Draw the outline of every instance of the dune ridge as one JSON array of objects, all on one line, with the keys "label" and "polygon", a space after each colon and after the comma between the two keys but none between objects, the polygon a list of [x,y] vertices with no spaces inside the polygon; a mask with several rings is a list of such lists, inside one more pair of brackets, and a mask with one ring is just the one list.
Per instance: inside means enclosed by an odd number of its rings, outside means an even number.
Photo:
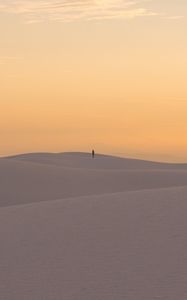
[{"label": "dune ridge", "polygon": [[95,159],[91,159],[90,154],[78,153],[50,154],[45,153],[38,154],[29,154],[5,158],[0,158],[0,206],[6,206],[25,203],[52,200],[59,198],[63,198],[72,197],[128,191],[166,187],[181,186],[187,185],[187,169],[186,165],[178,165],[156,163],[124,159],[101,155],[97,155]]},{"label": "dune ridge", "polygon": [[42,164],[49,164],[58,165],[66,167],[93,169],[153,169],[183,169],[187,170],[187,164],[183,163],[170,163],[156,162],[137,159],[119,157],[101,154],[96,154],[95,160],[90,159],[91,155],[90,153],[78,152],[65,152],[61,153],[29,153],[12,156],[6,157],[9,159],[20,160],[34,162]]}]

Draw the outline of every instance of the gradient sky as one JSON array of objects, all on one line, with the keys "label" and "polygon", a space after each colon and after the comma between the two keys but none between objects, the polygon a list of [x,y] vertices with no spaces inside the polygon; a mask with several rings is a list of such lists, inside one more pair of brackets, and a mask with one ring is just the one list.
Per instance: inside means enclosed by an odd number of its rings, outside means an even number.
[{"label": "gradient sky", "polygon": [[0,0],[0,142],[0,155],[5,155],[24,152],[49,151],[57,152],[64,151],[89,151],[93,148],[98,152],[116,154],[124,156],[166,161],[187,161],[187,0],[181,0],[94,0]]}]

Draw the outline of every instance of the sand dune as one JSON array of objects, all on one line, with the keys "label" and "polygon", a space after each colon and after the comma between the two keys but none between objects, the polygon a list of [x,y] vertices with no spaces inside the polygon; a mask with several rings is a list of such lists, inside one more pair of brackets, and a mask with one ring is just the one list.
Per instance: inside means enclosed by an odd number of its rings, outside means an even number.
[{"label": "sand dune", "polygon": [[129,159],[105,155],[97,154],[95,160],[90,159],[91,157],[90,153],[72,152],[67,153],[33,153],[25,154],[9,157],[9,159],[19,160],[26,161],[34,162],[42,164],[47,164],[68,167],[76,168],[97,169],[123,169],[127,170],[136,169],[178,169],[182,169],[187,170],[187,164],[183,164],[161,163],[148,161],[135,159]]},{"label": "sand dune", "polygon": [[61,154],[40,153],[22,155],[0,159],[0,299],[5,300],[115,300],[177,300],[187,300],[187,165],[171,164],[165,164],[98,155],[95,159],[91,159],[89,154],[81,153],[67,153]]},{"label": "sand dune", "polygon": [[0,237],[1,241],[0,254],[0,284],[1,300],[33,299],[58,300],[64,299],[71,300],[93,300],[97,299],[106,300],[135,300],[140,299],[144,300],[159,299],[166,300],[187,299],[187,240],[186,236],[187,220],[187,187],[179,188],[119,193],[111,195],[93,196],[8,207],[0,209]]},{"label": "sand dune", "polygon": [[[88,154],[65,154],[57,155],[58,159],[54,158],[55,154],[33,154],[29,155],[25,155],[12,158],[0,159],[0,206],[5,206],[33,202],[52,200],[63,198],[109,193],[121,192],[126,191],[175,186],[182,186],[187,185],[187,168],[182,165],[180,170],[179,165],[169,165],[169,170],[167,164],[160,164],[154,163],[154,168],[151,168],[152,163],[140,161],[137,161],[137,165],[135,169],[135,160],[120,159],[113,157],[99,156],[92,160]],[[109,168],[103,167],[108,164]],[[129,167],[132,163],[132,168]],[[57,165],[57,159],[59,162]]]}]

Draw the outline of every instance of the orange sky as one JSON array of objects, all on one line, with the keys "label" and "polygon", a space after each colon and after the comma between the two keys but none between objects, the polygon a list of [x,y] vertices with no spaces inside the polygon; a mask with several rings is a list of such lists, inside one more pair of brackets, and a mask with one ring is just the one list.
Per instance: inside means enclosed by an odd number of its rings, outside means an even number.
[{"label": "orange sky", "polygon": [[63,0],[60,8],[53,5],[58,1],[33,1],[1,0],[0,5],[0,108],[0,155],[36,151],[89,151],[94,147],[96,151],[133,157],[167,161],[187,161],[187,55],[187,20],[187,0],[166,1],[157,0],[148,2],[144,1],[129,5],[129,1],[87,1],[79,8],[80,1],[69,1],[67,6]]}]

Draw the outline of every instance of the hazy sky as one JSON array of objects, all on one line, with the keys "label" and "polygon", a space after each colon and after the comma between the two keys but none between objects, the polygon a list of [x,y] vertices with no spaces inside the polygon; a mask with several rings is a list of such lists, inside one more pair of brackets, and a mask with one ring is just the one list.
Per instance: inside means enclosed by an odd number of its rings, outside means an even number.
[{"label": "hazy sky", "polygon": [[0,0],[0,155],[23,152],[40,151],[90,151],[93,147],[97,152],[102,152],[156,160],[179,161],[187,161],[187,0],[52,0]]}]

